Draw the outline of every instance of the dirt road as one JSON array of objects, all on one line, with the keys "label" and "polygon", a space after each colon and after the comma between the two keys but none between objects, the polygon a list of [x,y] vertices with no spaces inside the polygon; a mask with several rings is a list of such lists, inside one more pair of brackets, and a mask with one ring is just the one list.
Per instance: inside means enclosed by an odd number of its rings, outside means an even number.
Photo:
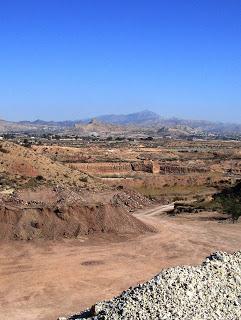
[{"label": "dirt road", "polygon": [[219,223],[215,214],[201,213],[194,215],[181,215],[177,217],[170,217],[163,213],[171,206],[142,210],[135,214],[142,220],[155,226],[159,232],[155,234],[149,234],[134,238],[129,236],[124,237],[100,236],[96,239],[86,238],[56,242],[52,241],[24,242],[0,242],[0,309],[1,319],[8,320],[53,320],[59,316],[71,314],[89,306],[99,300],[110,298],[128,287],[147,280],[163,268],[184,264],[199,264],[211,251],[222,250],[230,252],[241,249],[241,224],[231,224]]},{"label": "dirt road", "polygon": [[152,208],[144,209],[139,211],[136,215],[137,217],[141,218],[141,216],[149,216],[147,217],[156,216],[160,216],[161,214],[171,212],[174,208],[174,203],[169,204],[160,206],[159,206]]}]

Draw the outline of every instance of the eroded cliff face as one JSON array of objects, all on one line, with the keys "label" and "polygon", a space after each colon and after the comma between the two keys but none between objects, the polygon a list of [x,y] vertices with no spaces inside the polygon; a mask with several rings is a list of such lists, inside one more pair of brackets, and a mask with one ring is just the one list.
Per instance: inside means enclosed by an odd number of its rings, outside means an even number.
[{"label": "eroded cliff face", "polygon": [[159,163],[154,161],[144,160],[145,161],[127,162],[100,162],[90,163],[92,162],[86,163],[70,163],[70,166],[73,168],[92,175],[129,175],[135,172],[142,172],[153,173],[157,174],[160,173],[160,167]]},{"label": "eroded cliff face", "polygon": [[219,177],[215,177],[211,178],[207,175],[202,175],[202,176],[192,173],[188,175],[179,174],[165,175],[148,175],[141,177],[116,178],[115,179],[109,178],[102,178],[103,182],[112,185],[122,185],[128,188],[138,188],[142,187],[153,188],[159,188],[183,186],[192,186],[196,185],[198,186],[203,185],[211,179],[212,182],[219,181]]},{"label": "eroded cliff face", "polygon": [[189,166],[191,165],[187,165],[175,163],[162,163],[160,166],[159,174],[178,174],[197,173],[203,173],[208,171],[208,169],[204,167],[202,167],[195,165]]},{"label": "eroded cliff face", "polygon": [[153,162],[149,161],[143,160],[145,161],[140,161],[131,163],[131,167],[133,171],[146,172],[152,173],[152,163]]},{"label": "eroded cliff face", "polygon": [[108,162],[100,162],[95,163],[71,163],[70,166],[83,172],[84,172],[88,173],[92,175],[127,175],[131,173],[132,169],[131,164],[127,162],[112,162],[114,163]]},{"label": "eroded cliff face", "polygon": [[114,162],[78,163],[70,163],[71,167],[87,173],[93,175],[129,175],[138,172],[157,174],[164,175],[177,174],[179,175],[191,173],[204,173],[208,172],[208,168],[203,165],[201,166],[197,164],[191,165],[183,163],[175,162],[161,162],[150,160],[142,160],[144,161],[126,162]]}]

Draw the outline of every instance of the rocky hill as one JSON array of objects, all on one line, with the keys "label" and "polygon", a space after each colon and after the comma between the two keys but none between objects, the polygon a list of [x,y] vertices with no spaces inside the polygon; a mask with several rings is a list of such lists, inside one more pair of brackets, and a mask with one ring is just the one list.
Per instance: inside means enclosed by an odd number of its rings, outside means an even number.
[{"label": "rocky hill", "polygon": [[199,132],[206,132],[220,134],[228,134],[232,133],[241,134],[241,124],[225,123],[219,122],[215,122],[204,120],[192,120],[176,118],[165,118],[156,113],[148,110],[145,110],[140,112],[123,115],[104,115],[95,118],[101,121],[107,123],[126,125],[133,125],[150,127],[155,127],[156,129],[162,127],[167,128],[172,128],[176,130],[181,130],[183,135],[190,133],[194,134],[196,129],[198,133]]},{"label": "rocky hill", "polygon": [[115,125],[110,123],[106,123],[98,120],[95,118],[96,119],[92,119],[87,123],[81,123],[75,124],[75,129],[76,129],[81,133],[93,133],[106,134],[115,133],[117,132],[121,134],[128,130],[128,128],[120,125]]}]

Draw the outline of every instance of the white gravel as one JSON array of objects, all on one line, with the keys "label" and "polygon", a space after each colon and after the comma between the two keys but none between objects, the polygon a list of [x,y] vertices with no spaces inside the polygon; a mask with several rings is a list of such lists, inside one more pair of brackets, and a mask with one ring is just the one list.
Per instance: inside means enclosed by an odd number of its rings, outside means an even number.
[{"label": "white gravel", "polygon": [[228,254],[224,252],[216,252],[206,259],[201,266],[194,267],[190,266],[177,267],[164,270],[149,281],[134,288],[130,288],[111,300],[98,303],[91,308],[77,315],[71,317],[68,319],[96,319],[94,320],[107,319],[111,320],[128,319],[132,320],[139,319],[155,319],[170,320],[174,319],[189,320],[241,320],[241,251],[232,254]]}]

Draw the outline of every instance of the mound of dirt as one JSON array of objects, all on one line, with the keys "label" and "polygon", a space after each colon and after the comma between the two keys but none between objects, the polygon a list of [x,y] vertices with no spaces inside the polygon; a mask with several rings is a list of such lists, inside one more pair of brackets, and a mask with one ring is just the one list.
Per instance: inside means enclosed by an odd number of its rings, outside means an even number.
[{"label": "mound of dirt", "polygon": [[148,226],[119,207],[115,207],[110,205],[76,206],[48,207],[31,207],[21,208],[10,206],[4,206],[0,207],[0,239],[17,239],[21,240],[44,239],[50,239],[71,238],[94,233],[99,233],[103,232],[108,233],[124,234],[128,233],[133,234],[140,234],[146,232],[154,232],[153,228]]},{"label": "mound of dirt", "polygon": [[[144,207],[149,206],[153,203],[150,199],[137,192],[133,190],[125,189],[123,187],[123,189],[122,193],[121,191],[115,194],[112,199],[111,202],[112,204],[123,207],[124,208],[129,211],[133,211]],[[119,188],[121,190],[122,190],[120,186]]]},{"label": "mound of dirt", "polygon": [[[133,202],[124,204],[113,201],[118,193],[118,191],[99,191],[95,193],[93,190],[77,190],[76,188],[63,186],[48,186],[43,184],[33,188],[22,188],[10,194],[0,194],[0,239],[7,240],[55,239],[68,238],[76,238],[80,236],[95,233],[132,234],[141,234],[145,232],[151,232],[155,230],[150,227],[127,212],[133,209]],[[135,205],[141,205],[141,199],[136,199]],[[122,190],[122,194],[126,193]]]}]

